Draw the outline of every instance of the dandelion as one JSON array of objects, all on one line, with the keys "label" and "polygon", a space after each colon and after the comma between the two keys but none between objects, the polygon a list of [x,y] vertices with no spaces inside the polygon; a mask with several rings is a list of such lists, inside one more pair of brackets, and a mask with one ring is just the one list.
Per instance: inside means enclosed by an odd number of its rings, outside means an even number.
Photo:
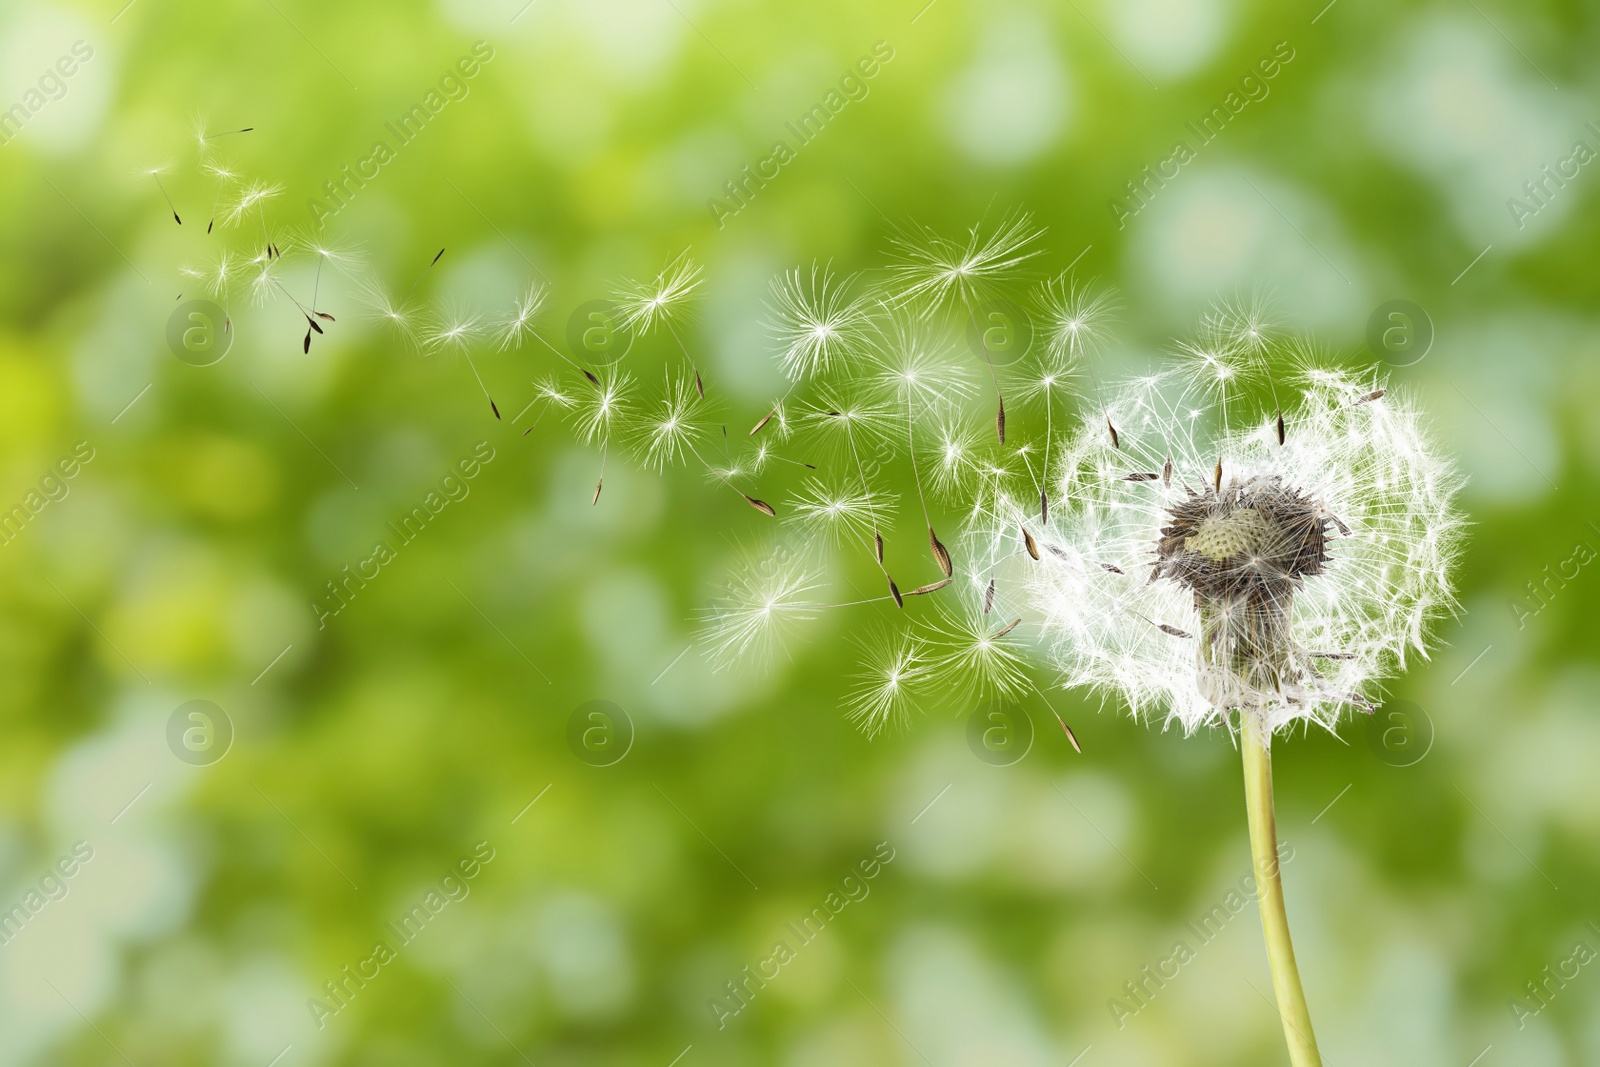
[{"label": "dandelion", "polygon": [[851,279],[839,280],[829,269],[813,264],[808,277],[797,268],[772,281],[767,325],[782,347],[780,362],[784,375],[794,383],[847,364],[862,353],[869,316],[865,299],[847,297]]},{"label": "dandelion", "polygon": [[847,718],[856,724],[870,739],[888,728],[903,729],[914,706],[914,694],[927,682],[930,669],[926,661],[924,643],[913,634],[883,634],[867,645],[864,670],[856,676],[857,683],[847,701]]},{"label": "dandelion", "polygon": [[[1291,947],[1276,866],[1270,767],[1271,738],[1303,723],[1333,730],[1349,709],[1370,710],[1380,681],[1404,667],[1410,655],[1426,655],[1429,624],[1455,607],[1449,577],[1464,526],[1451,501],[1461,479],[1429,442],[1415,405],[1380,380],[1364,382],[1305,357],[1292,414],[1297,431],[1286,440],[1273,419],[1220,411],[1228,392],[1195,371],[1193,351],[1186,366],[1136,379],[1117,389],[1108,406],[1128,427],[1119,446],[1108,444],[1091,418],[1067,444],[1056,475],[1059,503],[1037,537],[1045,549],[1037,558],[996,560],[1042,628],[1064,683],[1122,699],[1136,716],[1159,714],[1188,733],[1208,724],[1238,730],[1245,766],[1250,828],[1269,951],[1294,1064],[1320,1064]],[[976,540],[998,557],[1009,517],[997,510],[976,523]]]}]

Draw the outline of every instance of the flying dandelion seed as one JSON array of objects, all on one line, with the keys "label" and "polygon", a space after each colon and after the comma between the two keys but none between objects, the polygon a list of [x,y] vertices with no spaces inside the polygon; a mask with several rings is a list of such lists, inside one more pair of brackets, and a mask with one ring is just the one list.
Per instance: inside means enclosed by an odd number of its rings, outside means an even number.
[{"label": "flying dandelion seed", "polygon": [[[1045,284],[1037,295],[1045,327],[1046,350],[1056,366],[1068,371],[1081,363],[1086,366],[1113,447],[1120,446],[1119,434],[1106,406],[1100,383],[1091,358],[1106,339],[1110,320],[1116,308],[1115,297],[1108,292],[1092,290],[1061,275]],[[1048,492],[1041,494],[1041,515],[1048,516]]]},{"label": "flying dandelion seed", "polygon": [[767,326],[781,346],[780,365],[785,376],[795,383],[834,369],[846,368],[863,354],[869,321],[867,299],[847,295],[853,279],[839,279],[825,266],[813,265],[808,275],[796,269],[772,281]]},{"label": "flying dandelion seed", "polygon": [[907,727],[919,693],[929,679],[930,671],[923,642],[915,636],[907,633],[885,633],[866,645],[862,672],[855,676],[856,683],[846,702],[847,718],[858,726],[867,737],[876,737],[886,729],[902,731]]},{"label": "flying dandelion seed", "polygon": [[947,579],[954,573],[950,552],[937,536],[928,507],[917,455],[916,426],[919,419],[941,414],[947,410],[957,410],[971,390],[959,369],[946,358],[945,354],[918,325],[891,316],[885,324],[880,324],[880,339],[874,359],[878,369],[870,380],[883,394],[886,405],[898,405],[905,413],[906,447],[932,556]]},{"label": "flying dandelion seed", "polygon": [[1071,281],[1063,275],[1046,282],[1037,295],[1047,350],[1069,367],[1097,351],[1107,338],[1109,323],[1116,309],[1116,301],[1111,293],[1092,289]]},{"label": "flying dandelion seed", "polygon": [[678,332],[675,320],[681,318],[689,298],[702,282],[702,271],[685,250],[648,283],[624,282],[614,290],[613,295],[622,314],[624,326],[638,336],[644,336],[657,326],[665,327],[673,338],[693,374],[697,393],[704,397],[704,384],[698,366]]},{"label": "flying dandelion seed", "polygon": [[952,240],[925,228],[918,228],[894,240],[897,256],[890,273],[900,302],[916,306],[936,307],[953,296],[963,304],[971,304],[983,296],[997,283],[1014,276],[1017,268],[1042,250],[1033,246],[1043,234],[1026,214],[1010,215],[986,234],[981,227],[973,226],[964,241]]},{"label": "flying dandelion seed", "polygon": [[1202,321],[1202,334],[1218,339],[1225,347],[1242,351],[1253,357],[1262,357],[1278,341],[1278,332],[1271,320],[1269,305],[1265,297],[1259,293],[1247,299],[1237,299],[1220,302],[1207,312]]},{"label": "flying dandelion seed", "polygon": [[930,482],[936,497],[948,503],[960,502],[964,503],[968,500],[978,481],[977,464],[979,446],[976,432],[955,417],[940,422],[934,433]]},{"label": "flying dandelion seed", "polygon": [[482,317],[454,308],[434,321],[423,331],[422,340],[424,351],[432,350],[458,353],[464,357],[488,403],[496,420],[501,420],[501,414],[472,357],[471,346],[482,331]]},{"label": "flying dandelion seed", "polygon": [[516,300],[510,313],[494,325],[498,351],[503,352],[513,348],[520,348],[525,339],[534,334],[532,323],[546,301],[548,290],[543,284],[536,281],[530,284],[525,294]]},{"label": "flying dandelion seed", "polygon": [[832,484],[823,478],[812,478],[807,481],[788,505],[789,518],[785,520],[800,528],[820,543],[832,547],[855,542],[871,545],[877,521],[891,517],[896,507],[896,497],[884,492],[876,492],[851,479],[844,485]]},{"label": "flying dandelion seed", "polygon": [[739,566],[724,596],[702,615],[699,635],[716,670],[724,670],[738,663],[758,666],[769,662],[796,625],[815,617],[821,608],[808,597],[820,584],[820,575],[804,561],[787,556]]},{"label": "flying dandelion seed", "polygon": [[357,300],[369,313],[369,317],[385,325],[400,339],[420,350],[425,325],[420,306],[392,299],[381,283],[369,277],[358,284]]},{"label": "flying dandelion seed", "polygon": [[206,231],[209,235],[212,231],[217,217],[217,212],[224,190],[237,181],[239,174],[221,165],[206,164],[203,168],[217,180],[217,185],[210,217]]},{"label": "flying dandelion seed", "polygon": [[177,210],[165,188],[160,175],[167,168],[163,165],[146,169],[145,173],[152,177],[168,206],[176,223],[181,226],[182,221]]},{"label": "flying dandelion seed", "polygon": [[614,290],[613,295],[623,316],[624,325],[641,336],[657,326],[670,322],[702,282],[702,270],[684,251],[648,283],[624,282]]},{"label": "flying dandelion seed", "polygon": [[933,620],[926,624],[922,635],[928,648],[929,671],[933,680],[963,694],[967,699],[1022,695],[1031,688],[1017,640],[1013,635],[1015,624],[999,627],[974,604],[952,608],[942,605]]},{"label": "flying dandelion seed", "polygon": [[224,214],[224,225],[233,226],[253,215],[258,224],[265,247],[265,253],[269,261],[280,256],[281,251],[267,230],[264,211],[266,202],[280,194],[285,186],[259,181],[253,181],[244,186],[237,199]]},{"label": "flying dandelion seed", "polygon": [[635,449],[644,465],[659,472],[686,460],[709,435],[709,427],[693,418],[700,399],[690,382],[684,377],[673,378],[669,375],[663,392],[652,413],[642,416],[635,430]]}]

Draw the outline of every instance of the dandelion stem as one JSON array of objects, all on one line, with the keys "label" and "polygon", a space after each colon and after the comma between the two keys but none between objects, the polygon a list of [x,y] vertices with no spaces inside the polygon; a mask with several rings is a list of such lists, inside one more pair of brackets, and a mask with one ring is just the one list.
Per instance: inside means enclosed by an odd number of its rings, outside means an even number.
[{"label": "dandelion stem", "polygon": [[1249,831],[1264,933],[1273,979],[1275,994],[1293,1067],[1322,1067],[1322,1060],[1315,1040],[1291,940],[1280,877],[1271,770],[1270,734],[1258,713],[1242,712],[1241,741]]}]

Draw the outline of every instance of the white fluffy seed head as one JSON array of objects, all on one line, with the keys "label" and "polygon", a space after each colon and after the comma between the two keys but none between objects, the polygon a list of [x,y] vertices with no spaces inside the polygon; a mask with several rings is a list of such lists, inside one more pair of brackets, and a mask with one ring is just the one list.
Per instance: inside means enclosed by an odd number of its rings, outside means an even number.
[{"label": "white fluffy seed head", "polygon": [[[1408,655],[1426,655],[1430,623],[1455,608],[1449,576],[1465,526],[1452,501],[1462,479],[1430,444],[1414,404],[1393,389],[1368,400],[1385,385],[1330,366],[1302,365],[1298,388],[1279,386],[1286,426],[1285,443],[1278,442],[1275,411],[1239,416],[1245,405],[1235,399],[1225,422],[1214,391],[1185,368],[1136,379],[1106,392],[1107,413],[1119,430],[1120,448],[1112,445],[1101,411],[1087,412],[1054,465],[1050,522],[1033,530],[1042,554],[1037,562],[1015,550],[1017,524],[1032,502],[997,493],[969,529],[970,550],[993,564],[1001,582],[1017,584],[1028,612],[1039,619],[1062,682],[1122,700],[1136,716],[1157,715],[1190,731],[1225,722],[1236,707],[1257,707],[1274,730],[1305,720],[1332,729],[1345,709],[1368,707],[1379,683],[1405,666]],[[1216,464],[1222,465],[1221,492],[1274,480],[1303,494],[1328,538],[1321,572],[1294,576],[1272,571],[1290,587],[1287,637],[1263,654],[1281,667],[1266,694],[1259,685],[1222,685],[1201,669],[1208,625],[1258,633],[1260,609],[1242,600],[1206,599],[1181,582],[1151,574],[1162,533],[1174,524],[1173,508],[1197,495],[1217,494]],[[1195,553],[1261,568],[1260,545],[1272,533],[1258,517],[1237,512],[1199,531],[1184,547]]]}]

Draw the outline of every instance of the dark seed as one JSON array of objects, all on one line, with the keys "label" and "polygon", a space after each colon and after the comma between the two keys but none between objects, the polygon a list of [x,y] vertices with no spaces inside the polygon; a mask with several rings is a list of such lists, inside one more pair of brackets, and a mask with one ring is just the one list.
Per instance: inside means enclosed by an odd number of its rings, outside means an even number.
[{"label": "dark seed", "polygon": [[903,608],[904,606],[903,597],[892,577],[886,576],[891,594],[898,607]]},{"label": "dark seed", "polygon": [[1158,624],[1158,629],[1172,636],[1181,638],[1192,639],[1193,635],[1188,632],[1167,624]]},{"label": "dark seed", "polygon": [[1284,445],[1286,438],[1286,428],[1284,419],[1280,409],[1278,413],[1277,422],[1277,435],[1279,444]]},{"label": "dark seed", "polygon": [[943,574],[949,579],[953,574],[953,564],[949,553],[946,548],[938,539],[930,525],[928,531],[931,550]]},{"label": "dark seed", "polygon": [[934,592],[947,586],[954,580],[948,578],[940,581],[922,586],[907,592],[903,595],[909,596],[922,595]]},{"label": "dark seed", "polygon": [[1136,472],[1124,476],[1122,480],[1130,482],[1141,482],[1154,481],[1162,477],[1158,474],[1145,472]]},{"label": "dark seed", "polygon": [[761,419],[748,433],[749,436],[753,436],[766,426],[768,423],[776,414],[776,408],[774,408]]},{"label": "dark seed", "polygon": [[1022,621],[1019,617],[1006,626],[992,637],[996,639],[1003,637],[1016,627]]},{"label": "dark seed", "polygon": [[591,503],[592,505],[596,504],[601,493],[603,482],[603,476],[597,483]]},{"label": "dark seed", "polygon": [[1069,741],[1076,752],[1081,755],[1082,751],[1081,747],[1074,733],[1062,719],[1058,714],[1056,716]]},{"label": "dark seed", "polygon": [[879,532],[875,529],[874,534],[874,543],[877,562],[881,565],[883,560],[884,546],[883,538]]},{"label": "dark seed", "polygon": [[1386,393],[1386,389],[1379,389],[1375,391],[1367,394],[1356,400],[1352,406],[1357,406],[1377,400],[1383,397]]},{"label": "dark seed", "polygon": [[1163,468],[1162,479],[1164,487],[1170,488],[1172,469],[1172,462],[1169,456],[1166,460]]},{"label": "dark seed", "polygon": [[1042,524],[1048,524],[1049,520],[1049,505],[1047,491],[1041,489],[1040,506],[1040,515]]},{"label": "dark seed", "polygon": [[996,425],[999,443],[1004,445],[1006,424],[1005,411],[1003,403],[1003,399],[1000,399],[996,420]]},{"label": "dark seed", "polygon": [[597,388],[601,388],[601,383],[597,377],[587,369],[582,369],[582,372],[589,381]]},{"label": "dark seed", "polygon": [[770,505],[763,501],[741,493],[748,504],[757,510],[770,517],[776,517],[776,512]]},{"label": "dark seed", "polygon": [[1099,562],[1098,565],[1108,572],[1120,575],[1126,574],[1123,570],[1116,566],[1105,562]]},{"label": "dark seed", "polygon": [[1107,419],[1107,424],[1113,446],[1120,450],[1120,440],[1118,432],[1108,416]]},{"label": "dark seed", "polygon": [[995,594],[995,582],[992,578],[989,583],[985,594],[983,612],[986,616],[991,611]]},{"label": "dark seed", "polygon": [[1026,549],[1030,556],[1036,561],[1040,559],[1039,551],[1034,538],[1025,527],[1020,527],[1023,536]]}]

